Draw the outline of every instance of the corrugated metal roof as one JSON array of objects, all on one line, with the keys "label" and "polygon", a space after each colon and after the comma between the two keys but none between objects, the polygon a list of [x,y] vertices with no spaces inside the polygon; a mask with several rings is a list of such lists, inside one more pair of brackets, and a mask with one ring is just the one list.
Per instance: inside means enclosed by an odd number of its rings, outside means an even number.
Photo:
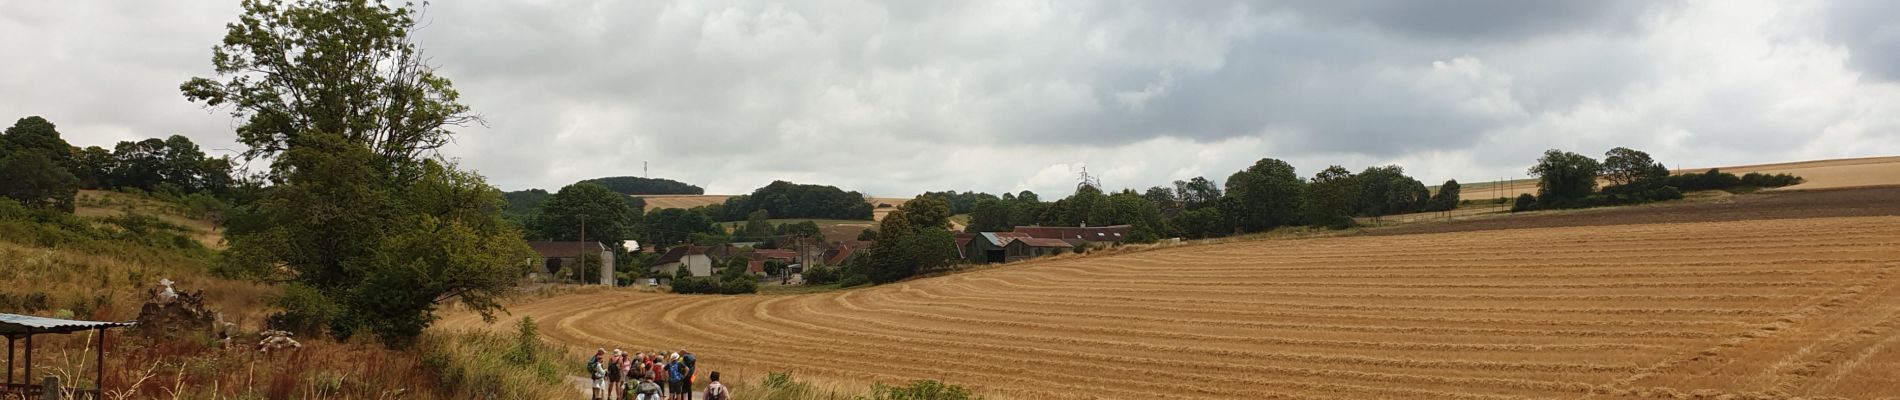
[{"label": "corrugated metal roof", "polygon": [[22,315],[0,313],[0,335],[11,336],[15,337],[31,333],[68,333],[103,328],[124,327],[134,325],[130,322],[110,322],[71,320]]}]

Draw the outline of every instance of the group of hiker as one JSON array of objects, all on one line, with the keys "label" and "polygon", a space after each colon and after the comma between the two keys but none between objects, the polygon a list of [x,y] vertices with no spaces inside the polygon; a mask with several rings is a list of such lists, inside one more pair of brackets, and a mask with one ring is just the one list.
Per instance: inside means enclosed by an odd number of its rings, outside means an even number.
[{"label": "group of hiker", "polygon": [[[615,348],[610,355],[605,348],[597,350],[587,364],[587,368],[592,378],[592,400],[693,400],[694,377],[697,373],[695,356],[684,349],[670,354],[662,351],[630,353]],[[730,391],[720,381],[720,372],[714,371],[708,374],[709,381],[702,400],[730,400]]]}]

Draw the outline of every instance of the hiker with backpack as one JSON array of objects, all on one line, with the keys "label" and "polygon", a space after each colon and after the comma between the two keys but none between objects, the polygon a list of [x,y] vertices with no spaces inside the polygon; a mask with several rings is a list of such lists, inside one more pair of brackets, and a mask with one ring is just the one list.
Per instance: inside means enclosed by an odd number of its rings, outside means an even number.
[{"label": "hiker with backpack", "polygon": [[694,388],[694,380],[696,373],[696,360],[693,354],[682,348],[677,354],[680,355],[682,364],[683,386],[684,399],[690,400],[690,395]]},{"label": "hiker with backpack", "polygon": [[624,385],[625,374],[621,366],[627,355],[620,349],[615,349],[611,358],[609,358],[605,365],[608,382],[607,390],[604,396],[609,399],[620,399],[621,390]]},{"label": "hiker with backpack", "polygon": [[654,381],[654,376],[651,371],[647,371],[640,374],[639,382],[635,388],[634,393],[634,400],[662,400],[661,395],[662,389],[660,385]]},{"label": "hiker with backpack", "polygon": [[702,400],[730,400],[730,390],[720,382],[720,373],[716,371],[709,372],[709,383]]},{"label": "hiker with backpack", "polygon": [[667,388],[668,398],[674,400],[679,400],[683,394],[687,393],[690,389],[683,386],[684,381],[682,373],[683,365],[679,354],[673,353],[668,358],[665,366],[666,376],[668,380]]},{"label": "hiker with backpack", "polygon": [[597,352],[592,356],[587,364],[587,369],[592,382],[591,391],[593,400],[604,400],[603,393],[606,388],[605,376],[606,372],[604,367],[602,358],[605,353],[605,349],[597,349]]}]

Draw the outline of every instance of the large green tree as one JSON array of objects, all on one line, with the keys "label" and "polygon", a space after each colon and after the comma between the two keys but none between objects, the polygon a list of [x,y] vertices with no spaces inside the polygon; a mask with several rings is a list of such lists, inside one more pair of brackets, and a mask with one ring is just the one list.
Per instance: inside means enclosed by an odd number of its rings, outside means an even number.
[{"label": "large green tree", "polygon": [[966,228],[966,232],[994,232],[1009,231],[1013,229],[1012,212],[1013,204],[997,199],[981,199],[975,204],[970,215],[970,223]]},{"label": "large green tree", "polygon": [[1361,188],[1354,175],[1342,167],[1335,165],[1318,172],[1305,189],[1306,204],[1304,208],[1308,215],[1307,219],[1312,224],[1339,229],[1350,227],[1353,223],[1351,215]]},{"label": "large green tree", "polygon": [[213,48],[212,65],[220,79],[192,78],[179,87],[187,99],[214,107],[226,107],[243,122],[237,127],[238,139],[249,147],[242,155],[247,158],[267,158],[300,145],[306,135],[329,134],[366,147],[384,164],[414,164],[427,153],[449,143],[453,127],[477,121],[447,78],[438,76],[412,38],[417,11],[400,5],[362,0],[244,0],[238,21],[227,25],[225,40]]},{"label": "large green tree", "polygon": [[1397,165],[1367,167],[1355,178],[1362,186],[1355,206],[1359,215],[1370,216],[1379,216],[1420,211],[1430,199],[1430,192],[1423,183],[1405,174],[1404,169]]},{"label": "large green tree", "polygon": [[1604,188],[1604,192],[1621,193],[1635,193],[1658,188],[1664,186],[1670,175],[1669,170],[1662,164],[1653,160],[1648,153],[1623,147],[1616,147],[1606,152],[1601,168],[1601,174],[1609,185]]},{"label": "large green tree", "polygon": [[51,159],[40,152],[32,151],[20,151],[0,158],[0,197],[11,199],[29,207],[54,210],[71,213],[75,208],[74,200],[78,187],[78,179]]},{"label": "large green tree", "polygon": [[1266,231],[1280,226],[1297,224],[1300,220],[1301,195],[1305,182],[1298,177],[1293,166],[1283,161],[1264,157],[1251,166],[1230,176],[1226,183],[1226,194],[1235,199],[1234,208],[1226,217],[1233,218],[1240,229],[1249,232]]},{"label": "large green tree", "polygon": [[1538,176],[1538,193],[1537,197],[1540,207],[1549,208],[1568,208],[1579,204],[1582,200],[1595,192],[1597,185],[1597,179],[1602,167],[1595,159],[1575,153],[1552,149],[1546,151],[1536,164],[1527,171],[1531,174]]},{"label": "large green tree", "polygon": [[1203,177],[1197,177],[1187,180],[1178,180],[1174,182],[1176,197],[1181,203],[1181,208],[1189,210],[1201,209],[1212,205],[1223,196],[1220,186]]},{"label": "large green tree", "polygon": [[[626,196],[600,185],[582,182],[566,186],[548,198],[543,204],[534,224],[536,237],[552,240],[584,240],[605,243],[615,247],[630,237],[631,210],[625,200]],[[581,237],[584,229],[585,237]]]},{"label": "large green tree", "polygon": [[954,235],[948,230],[947,205],[940,198],[920,195],[887,214],[880,223],[876,242],[870,249],[865,263],[869,271],[864,271],[872,281],[882,283],[891,282],[911,277],[917,274],[947,267],[957,258]]},{"label": "large green tree", "polygon": [[73,149],[61,136],[55,124],[39,116],[31,116],[17,119],[15,124],[7,128],[1,136],[5,140],[0,142],[0,156],[4,156],[8,153],[29,152],[37,152],[63,169],[70,170],[76,167],[73,161]]},{"label": "large green tree", "polygon": [[696,236],[703,239],[713,236],[723,235],[723,229],[719,228],[713,219],[704,213],[696,210],[665,208],[656,210],[645,215],[642,223],[635,226],[637,236],[645,248],[659,249],[687,243],[693,240]]},{"label": "large green tree", "polygon": [[[411,39],[415,9],[362,0],[245,0],[237,22],[229,24],[223,43],[213,48],[212,64],[219,79],[194,78],[179,86],[186,98],[213,107],[226,107],[239,120],[238,139],[248,146],[243,157],[271,159],[271,189],[248,210],[263,222],[228,231],[232,245],[223,270],[255,272],[320,294],[330,310],[329,332],[341,338],[368,331],[393,348],[406,346],[434,320],[437,304],[456,302],[492,321],[500,302],[526,270],[527,248],[518,230],[500,216],[501,193],[476,176],[435,160],[430,151],[448,143],[451,127],[475,120],[445,77],[437,76]],[[287,316],[306,311],[298,307],[286,310]]]},{"label": "large green tree", "polygon": [[1426,211],[1448,211],[1457,208],[1461,200],[1461,185],[1455,180],[1448,180],[1439,186],[1438,190],[1431,198],[1426,208]]}]

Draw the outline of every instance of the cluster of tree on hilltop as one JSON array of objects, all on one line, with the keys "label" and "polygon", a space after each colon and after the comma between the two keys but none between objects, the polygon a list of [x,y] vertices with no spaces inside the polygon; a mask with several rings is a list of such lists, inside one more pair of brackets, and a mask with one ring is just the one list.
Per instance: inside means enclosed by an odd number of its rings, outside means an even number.
[{"label": "cluster of tree on hilltop", "polygon": [[763,210],[773,218],[801,218],[870,220],[873,216],[873,207],[862,193],[854,191],[846,191],[833,186],[791,183],[784,181],[776,181],[757,189],[748,195],[733,196],[721,204],[705,206],[703,212],[719,221],[745,221],[753,212]]},{"label": "cluster of tree on hilltop", "polygon": [[228,157],[208,157],[195,143],[182,136],[174,135],[169,138],[119,142],[112,151],[96,146],[81,148],[72,146],[62,138],[54,123],[37,115],[19,119],[0,136],[0,195],[32,207],[69,212],[74,210],[76,192],[80,189],[134,189],[176,199],[190,198],[194,204],[203,204],[212,209],[221,209],[238,185],[232,174],[233,164]]},{"label": "cluster of tree on hilltop", "polygon": [[580,182],[597,184],[619,193],[629,195],[699,195],[704,194],[704,190],[698,186],[663,178],[649,178],[625,176],[588,179]]},{"label": "cluster of tree on hilltop", "polygon": [[[1648,153],[1623,147],[1608,150],[1602,163],[1585,155],[1554,149],[1546,151],[1527,172],[1538,177],[1538,191],[1536,195],[1522,194],[1515,199],[1512,211],[1596,207],[1681,199],[1683,190],[1745,190],[1786,186],[1801,183],[1802,178],[1789,174],[1768,174],[1750,173],[1740,177],[1713,169],[1705,172],[1674,175],[1661,163],[1654,160]],[[1599,188],[1599,179],[1609,184]]]}]

